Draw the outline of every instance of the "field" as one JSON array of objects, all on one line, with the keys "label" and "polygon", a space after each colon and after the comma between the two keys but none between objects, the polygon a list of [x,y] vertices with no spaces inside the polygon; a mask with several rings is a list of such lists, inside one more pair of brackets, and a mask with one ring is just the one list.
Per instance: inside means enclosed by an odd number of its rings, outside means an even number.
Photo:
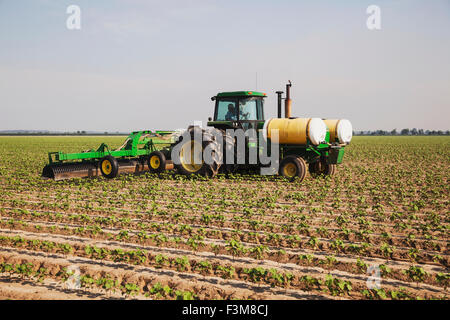
[{"label": "field", "polygon": [[[47,160],[47,152],[61,150],[74,152],[97,147],[102,141],[117,147],[124,137],[0,137],[0,299],[97,299],[108,298],[179,299],[448,299],[449,271],[449,211],[450,137],[355,137],[346,151],[344,161],[332,179],[307,177],[302,183],[289,183],[278,177],[249,176],[220,177],[210,180],[167,174],[123,175],[114,180],[94,179],[55,181],[40,179],[40,173]],[[367,268],[376,264],[381,275],[380,286],[367,286]]]}]

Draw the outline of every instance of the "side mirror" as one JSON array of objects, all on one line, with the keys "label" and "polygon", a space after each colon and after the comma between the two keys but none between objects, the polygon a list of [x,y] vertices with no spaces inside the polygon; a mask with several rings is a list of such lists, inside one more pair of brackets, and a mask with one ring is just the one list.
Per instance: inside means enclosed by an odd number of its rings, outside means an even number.
[{"label": "side mirror", "polygon": [[212,121],[212,118],[210,117],[208,117],[208,121]]}]

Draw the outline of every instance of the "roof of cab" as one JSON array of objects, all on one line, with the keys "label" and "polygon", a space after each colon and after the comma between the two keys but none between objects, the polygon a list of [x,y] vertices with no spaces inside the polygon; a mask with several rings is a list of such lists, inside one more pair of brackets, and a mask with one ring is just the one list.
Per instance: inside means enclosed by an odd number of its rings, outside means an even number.
[{"label": "roof of cab", "polygon": [[246,96],[253,97],[251,96],[262,97],[266,97],[266,94],[261,92],[251,91],[235,91],[233,92],[222,92],[217,94],[217,96],[218,98],[223,97],[235,97]]}]

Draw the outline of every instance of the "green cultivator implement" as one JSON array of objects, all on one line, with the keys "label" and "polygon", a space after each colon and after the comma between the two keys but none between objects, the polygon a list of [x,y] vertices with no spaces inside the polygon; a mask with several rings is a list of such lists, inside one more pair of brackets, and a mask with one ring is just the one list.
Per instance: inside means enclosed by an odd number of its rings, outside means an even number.
[{"label": "green cultivator implement", "polygon": [[270,168],[276,168],[275,172],[291,180],[304,178],[308,171],[313,176],[335,175],[337,165],[342,162],[345,146],[349,144],[352,137],[352,126],[348,120],[291,117],[290,81],[286,88],[285,107],[285,116],[281,117],[283,92],[277,90],[278,100],[278,118],[264,119],[264,105],[265,93],[248,91],[222,92],[211,98],[215,103],[214,118],[210,118],[206,130],[194,125],[183,131],[138,131],[131,133],[122,145],[115,150],[111,150],[104,142],[98,149],[77,153],[49,152],[49,163],[43,170],[42,177],[58,180],[76,177],[88,177],[103,176],[107,178],[113,178],[122,173],[160,172],[174,168],[181,174],[187,175],[198,174],[212,177],[219,172],[232,173],[243,169],[258,168],[262,169],[268,167],[262,155],[271,156]]},{"label": "green cultivator implement", "polygon": [[[102,175],[108,178],[113,178],[122,173],[138,173],[149,170],[149,163],[150,155],[159,151],[164,150],[174,142],[174,131],[138,131],[130,134],[122,145],[117,150],[112,150],[103,142],[98,149],[77,153],[50,152],[48,155],[49,159],[49,164],[43,168],[42,177],[58,180],[77,177],[93,177]],[[169,169],[171,163],[166,163]]]}]

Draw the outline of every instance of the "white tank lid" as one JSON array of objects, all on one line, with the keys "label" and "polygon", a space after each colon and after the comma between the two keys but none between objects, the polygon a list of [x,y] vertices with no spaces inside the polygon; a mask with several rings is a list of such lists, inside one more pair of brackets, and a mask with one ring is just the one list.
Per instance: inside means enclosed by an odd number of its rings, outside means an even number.
[{"label": "white tank lid", "polygon": [[347,144],[351,142],[352,136],[353,131],[351,122],[349,120],[345,119],[341,119],[338,123],[337,128],[337,136],[340,143],[343,143]]},{"label": "white tank lid", "polygon": [[327,129],[327,127],[325,123],[322,119],[318,118],[313,118],[309,121],[308,128],[308,137],[312,144],[317,145],[325,141]]}]

